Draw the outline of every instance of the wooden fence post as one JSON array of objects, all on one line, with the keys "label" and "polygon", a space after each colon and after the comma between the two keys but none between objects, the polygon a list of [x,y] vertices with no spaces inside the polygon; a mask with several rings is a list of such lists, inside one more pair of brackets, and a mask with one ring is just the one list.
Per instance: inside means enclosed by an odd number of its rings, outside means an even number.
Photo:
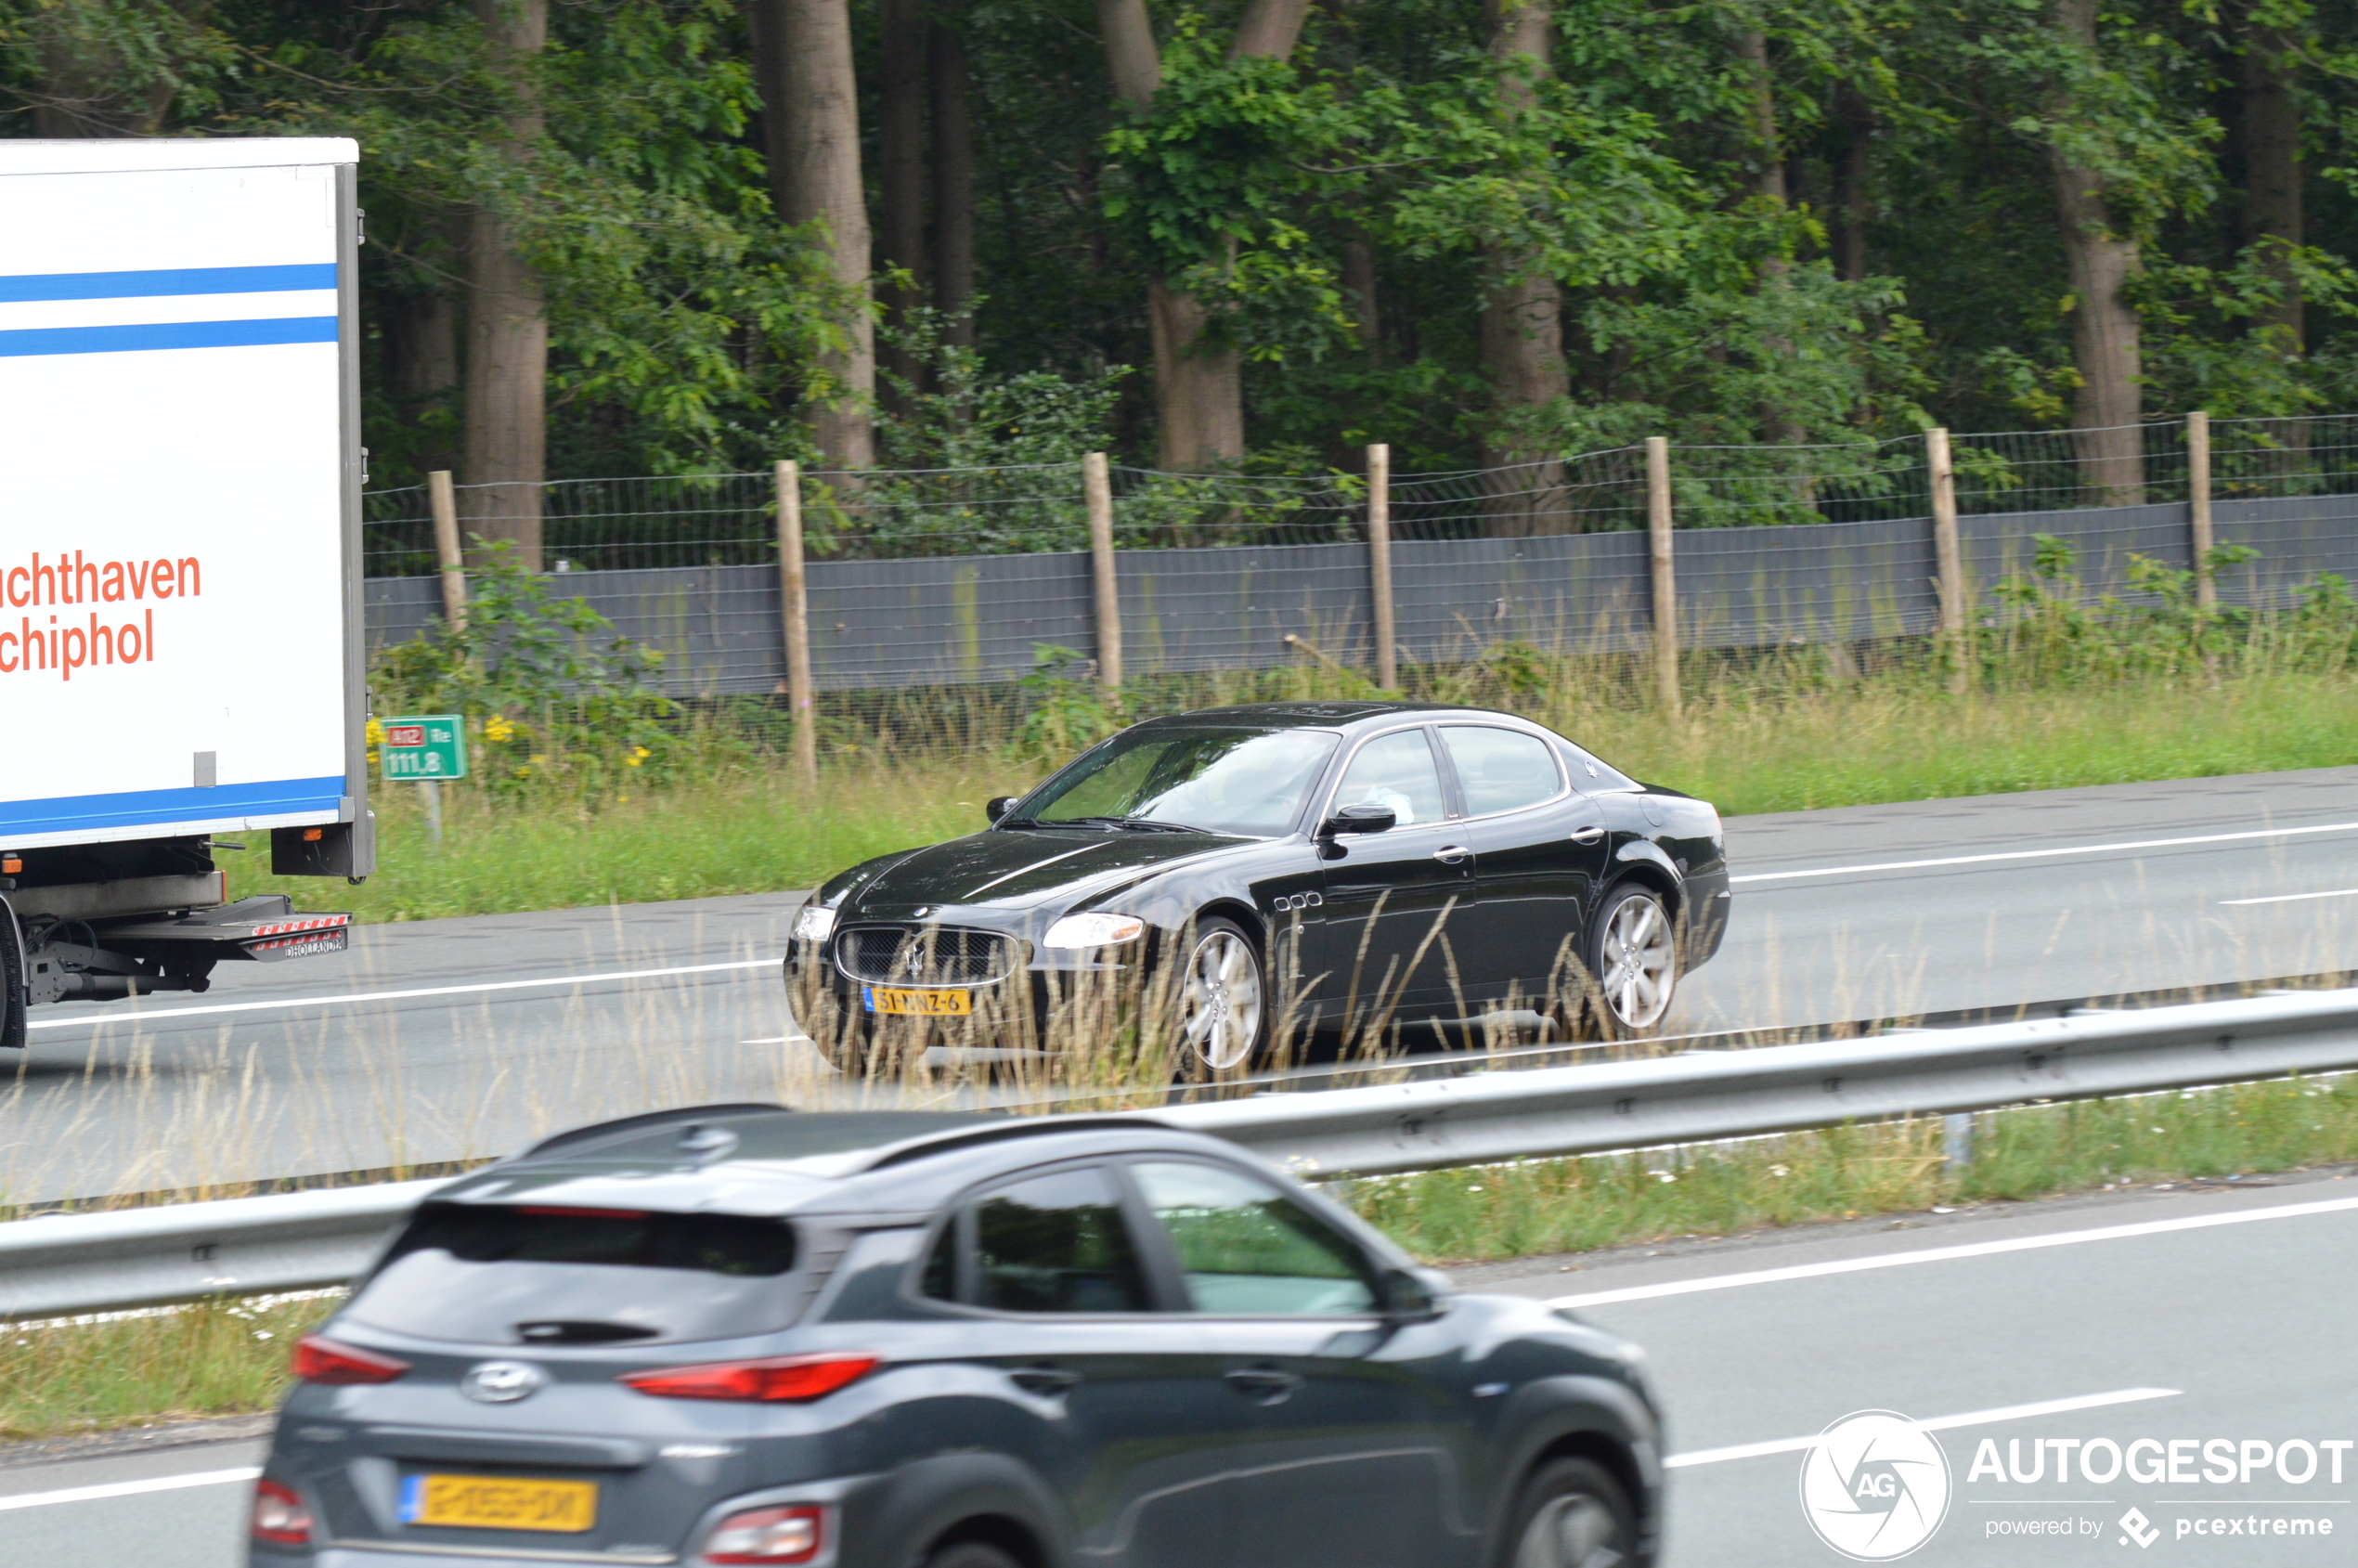
[{"label": "wooden fence post", "polygon": [[1375,645],[1374,666],[1378,688],[1390,690],[1397,686],[1395,614],[1393,589],[1389,502],[1390,454],[1388,444],[1370,444],[1367,448],[1367,512],[1372,629]]},{"label": "wooden fence post", "polygon": [[1680,709],[1678,630],[1673,544],[1673,509],[1668,445],[1665,437],[1649,437],[1646,442],[1648,512],[1652,577],[1652,613],[1654,659],[1660,701],[1667,713],[1676,718]]},{"label": "wooden fence post", "polygon": [[798,462],[784,460],[774,465],[784,649],[797,767],[806,781],[816,781],[815,681],[811,667],[802,513]]},{"label": "wooden fence post", "polygon": [[2198,410],[2187,414],[2185,436],[2188,460],[2188,488],[2196,607],[2207,612],[2217,607],[2216,586],[2208,564],[2214,544],[2210,465],[2210,437],[2208,412]]},{"label": "wooden fence post", "polygon": [[1924,433],[1933,523],[1940,633],[1951,659],[1950,689],[1961,694],[1968,686],[1966,629],[1967,622],[1966,590],[1956,503],[1953,463],[1948,429],[1933,426]]},{"label": "wooden fence post", "polygon": [[452,473],[448,471],[432,471],[428,475],[428,489],[434,526],[446,624],[453,632],[463,632],[467,623],[466,605],[467,596],[462,552],[458,527]]},{"label": "wooden fence post", "polygon": [[1083,455],[1082,471],[1093,571],[1095,637],[1100,685],[1109,700],[1118,705],[1122,679],[1122,655],[1118,582],[1113,538],[1112,499],[1107,457],[1100,451]]}]

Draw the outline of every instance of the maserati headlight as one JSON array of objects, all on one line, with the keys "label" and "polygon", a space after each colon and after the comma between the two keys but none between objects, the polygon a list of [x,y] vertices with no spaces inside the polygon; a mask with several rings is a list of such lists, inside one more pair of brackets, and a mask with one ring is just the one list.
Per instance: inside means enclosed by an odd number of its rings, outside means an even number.
[{"label": "maserati headlight", "polygon": [[1144,933],[1144,921],[1138,917],[1098,913],[1069,915],[1059,919],[1049,927],[1043,940],[1043,946],[1051,949],[1082,949],[1118,944],[1134,940]]},{"label": "maserati headlight", "polygon": [[802,907],[793,929],[794,940],[811,942],[823,942],[831,934],[836,923],[836,913],[834,909],[812,903]]}]

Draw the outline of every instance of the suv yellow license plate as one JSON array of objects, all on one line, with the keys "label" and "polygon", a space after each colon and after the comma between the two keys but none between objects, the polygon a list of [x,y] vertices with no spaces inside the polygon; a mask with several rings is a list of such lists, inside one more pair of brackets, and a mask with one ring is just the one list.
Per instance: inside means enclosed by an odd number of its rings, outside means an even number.
[{"label": "suv yellow license plate", "polygon": [[865,1009],[872,1014],[916,1016],[970,1016],[973,1010],[971,992],[963,990],[903,989],[864,986]]},{"label": "suv yellow license plate", "polygon": [[591,1483],[429,1473],[406,1476],[401,1483],[397,1512],[402,1523],[438,1526],[577,1533],[592,1530],[596,1521],[597,1486]]}]

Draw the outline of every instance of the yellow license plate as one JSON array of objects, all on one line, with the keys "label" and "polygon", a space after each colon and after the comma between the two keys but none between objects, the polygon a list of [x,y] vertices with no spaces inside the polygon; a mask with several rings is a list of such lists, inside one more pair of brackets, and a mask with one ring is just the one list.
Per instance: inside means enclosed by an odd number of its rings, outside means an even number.
[{"label": "yellow license plate", "polygon": [[868,986],[864,988],[866,1011],[875,1014],[918,1016],[970,1016],[973,1009],[971,993],[963,990],[901,989]]},{"label": "yellow license plate", "polygon": [[594,1483],[533,1480],[431,1473],[407,1476],[401,1484],[398,1514],[403,1523],[427,1525],[578,1533],[594,1528],[598,1491]]}]

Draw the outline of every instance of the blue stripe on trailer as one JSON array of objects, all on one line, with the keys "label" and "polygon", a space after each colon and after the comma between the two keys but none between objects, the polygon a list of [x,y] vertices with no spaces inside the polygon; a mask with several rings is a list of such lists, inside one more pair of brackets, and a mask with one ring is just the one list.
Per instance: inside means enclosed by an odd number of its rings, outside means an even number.
[{"label": "blue stripe on trailer", "polygon": [[13,836],[50,836],[62,832],[337,811],[346,786],[343,775],[203,787],[189,787],[0,802],[0,848]]},{"label": "blue stripe on trailer", "polygon": [[0,303],[10,303],[322,290],[337,287],[335,263],[0,276]]},{"label": "blue stripe on trailer", "polygon": [[0,330],[0,357],[56,356],[338,342],[338,318],[331,316],[296,317]]}]

